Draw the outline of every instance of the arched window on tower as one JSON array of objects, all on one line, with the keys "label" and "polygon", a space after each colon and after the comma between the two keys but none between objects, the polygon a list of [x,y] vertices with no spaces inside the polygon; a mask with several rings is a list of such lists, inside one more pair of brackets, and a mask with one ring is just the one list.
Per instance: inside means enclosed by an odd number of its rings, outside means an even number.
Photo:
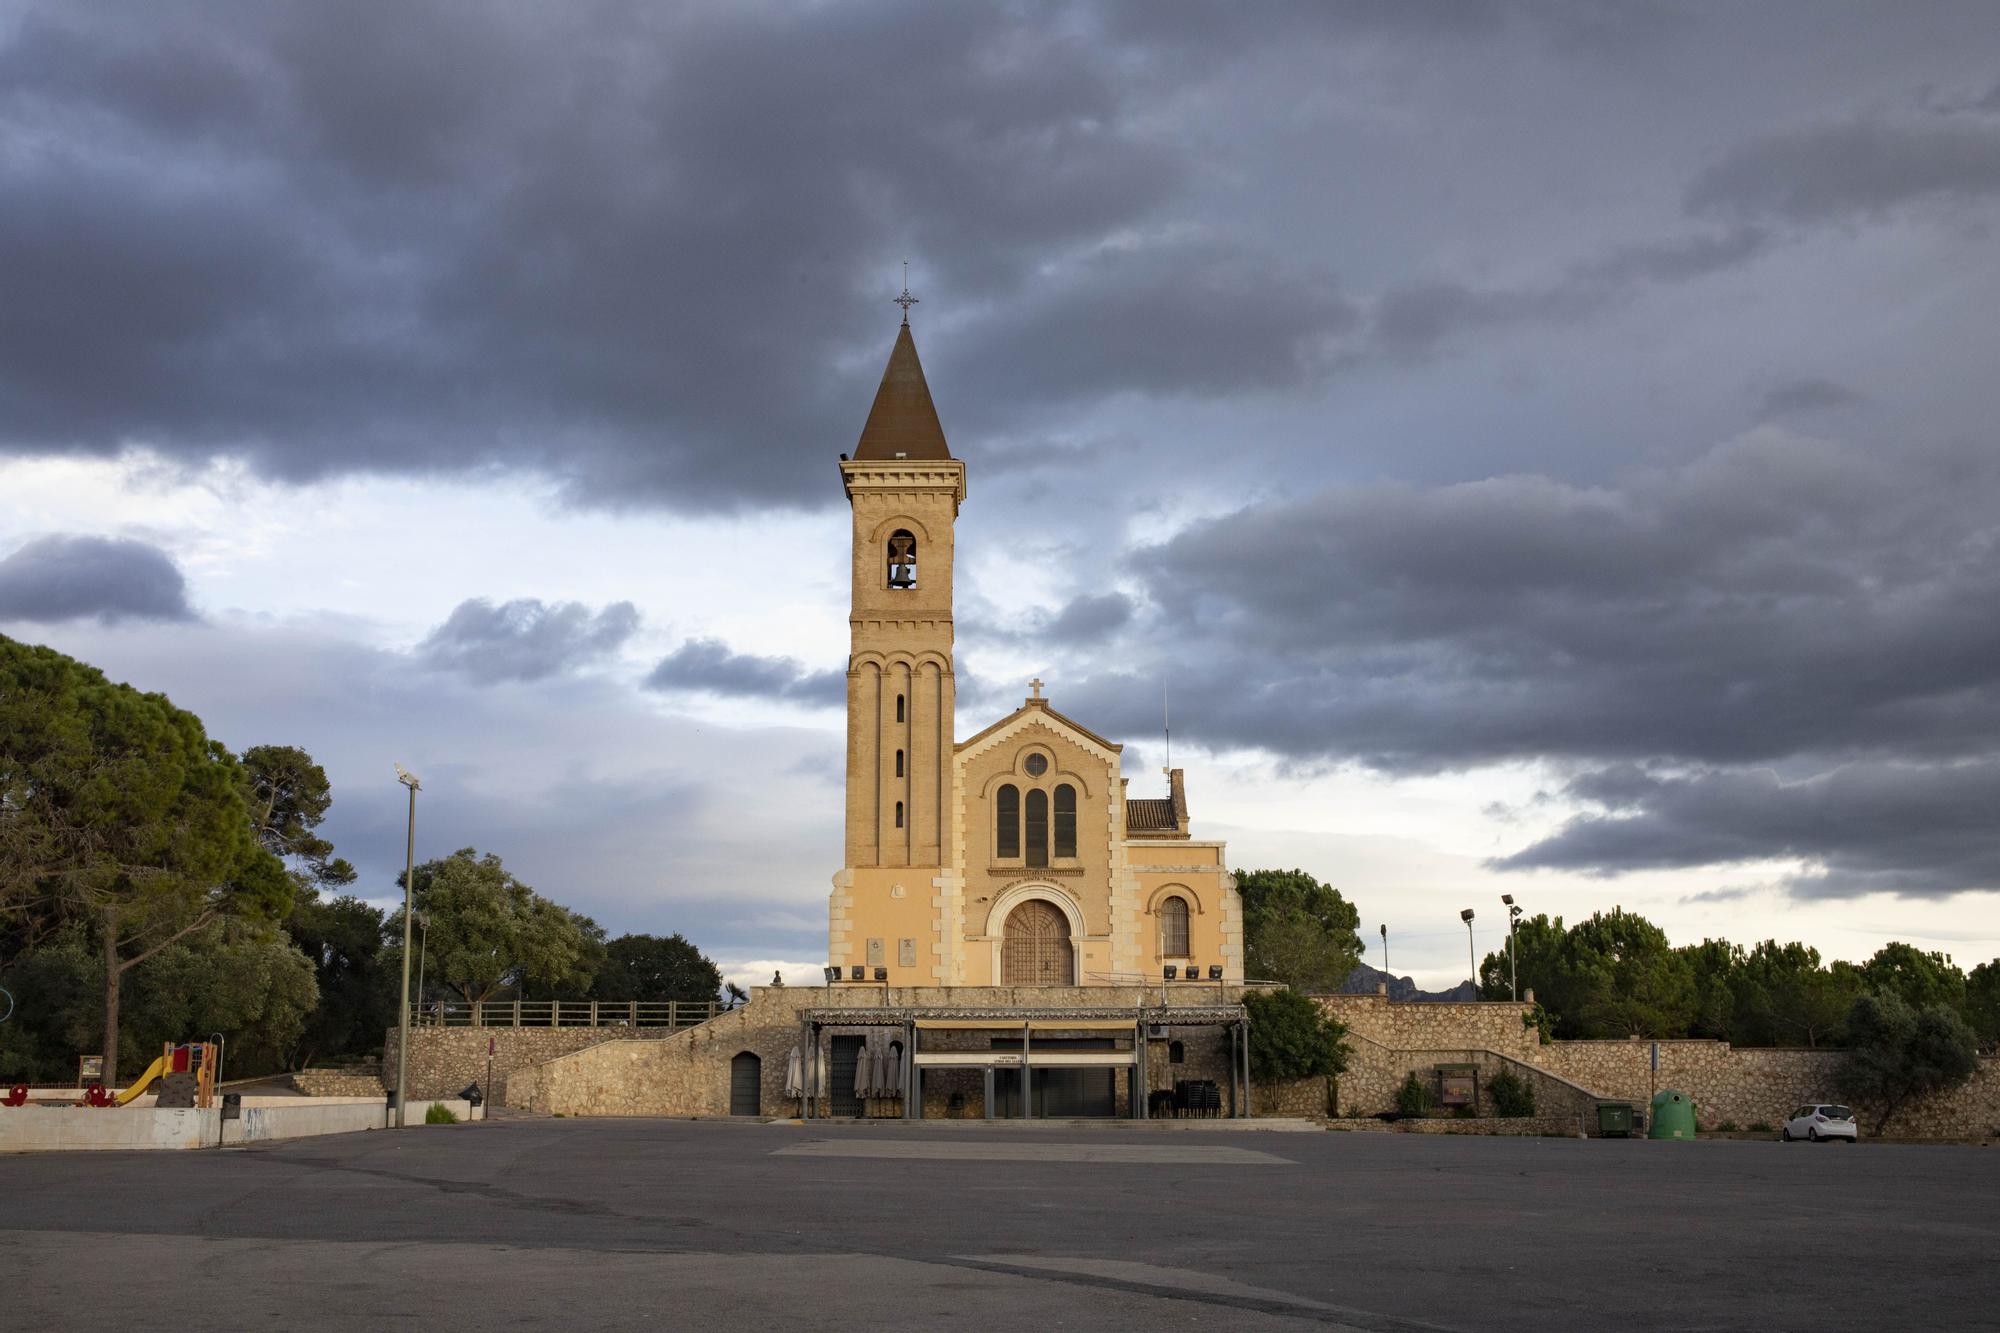
[{"label": "arched window on tower", "polygon": [[995,856],[1004,859],[1018,858],[1020,854],[1020,793],[1018,787],[1008,784],[1000,787],[996,794],[996,827]]},{"label": "arched window on tower", "polygon": [[902,723],[906,720],[905,713],[905,696],[900,694],[896,698],[895,718],[896,722]]},{"label": "arched window on tower", "polygon": [[905,764],[904,751],[898,749],[895,754],[895,776],[902,777],[905,775]]},{"label": "arched window on tower", "polygon": [[891,534],[888,540],[888,555],[887,586],[891,589],[914,589],[917,585],[917,540],[910,531],[900,529]]},{"label": "arched window on tower", "polygon": [[1026,794],[1025,825],[1025,864],[1030,867],[1045,867],[1048,863],[1048,797],[1046,791],[1032,789]]},{"label": "arched window on tower", "polygon": [[1054,823],[1053,854],[1058,858],[1075,858],[1077,854],[1076,792],[1072,785],[1062,784],[1056,787],[1054,793]]},{"label": "arched window on tower", "polygon": [[904,802],[898,801],[895,805],[895,827],[899,829],[903,828],[905,823],[904,806]]},{"label": "arched window on tower", "polygon": [[1158,911],[1160,927],[1160,949],[1162,958],[1187,958],[1190,952],[1189,933],[1189,908],[1186,899],[1172,895],[1161,902]]}]

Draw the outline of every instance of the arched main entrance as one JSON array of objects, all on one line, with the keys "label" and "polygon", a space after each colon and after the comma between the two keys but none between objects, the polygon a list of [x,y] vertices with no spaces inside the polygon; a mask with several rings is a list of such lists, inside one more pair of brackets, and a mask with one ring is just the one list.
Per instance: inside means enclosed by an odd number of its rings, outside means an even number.
[{"label": "arched main entrance", "polygon": [[1040,899],[1031,899],[1014,908],[1005,921],[1002,946],[1002,985],[1075,985],[1075,966],[1070,921],[1055,905]]}]

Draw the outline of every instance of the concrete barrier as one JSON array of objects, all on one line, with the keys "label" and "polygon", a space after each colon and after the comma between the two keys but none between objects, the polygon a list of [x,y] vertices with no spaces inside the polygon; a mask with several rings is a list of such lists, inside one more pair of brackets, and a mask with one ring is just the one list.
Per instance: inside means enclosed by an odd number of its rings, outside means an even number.
[{"label": "concrete barrier", "polygon": [[[222,1121],[220,1109],[98,1108],[42,1104],[0,1109],[0,1152],[109,1150],[116,1151],[206,1148],[386,1128],[393,1113],[380,1098],[311,1099],[292,1097],[245,1098],[241,1119]],[[417,1127],[432,1105],[445,1105],[463,1122],[484,1117],[461,1098],[410,1102],[409,1123]]]}]

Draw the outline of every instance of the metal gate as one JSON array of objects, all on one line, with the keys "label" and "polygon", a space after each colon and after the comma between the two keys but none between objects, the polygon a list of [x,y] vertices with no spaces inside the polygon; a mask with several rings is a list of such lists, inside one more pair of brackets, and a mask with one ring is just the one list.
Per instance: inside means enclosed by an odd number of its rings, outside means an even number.
[{"label": "metal gate", "polygon": [[865,1039],[858,1035],[832,1037],[829,1066],[831,1115],[838,1117],[858,1117],[863,1112],[861,1102],[854,1094],[855,1077],[860,1053]]},{"label": "metal gate", "polygon": [[1075,983],[1073,950],[1069,919],[1046,900],[1030,899],[1013,910],[1006,919],[1002,948],[1002,985],[1071,985]]},{"label": "metal gate", "polygon": [[761,1114],[761,1058],[752,1052],[742,1052],[733,1057],[730,1068],[730,1115],[735,1116],[755,1116]]}]

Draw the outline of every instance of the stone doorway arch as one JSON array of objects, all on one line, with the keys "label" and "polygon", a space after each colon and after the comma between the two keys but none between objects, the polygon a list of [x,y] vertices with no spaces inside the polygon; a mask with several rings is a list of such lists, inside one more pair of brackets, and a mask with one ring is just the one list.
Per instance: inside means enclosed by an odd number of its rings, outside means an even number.
[{"label": "stone doorway arch", "polygon": [[1074,947],[1069,917],[1050,902],[1037,898],[1022,902],[1006,916],[1001,949],[1001,985],[1067,986],[1076,984]]}]

